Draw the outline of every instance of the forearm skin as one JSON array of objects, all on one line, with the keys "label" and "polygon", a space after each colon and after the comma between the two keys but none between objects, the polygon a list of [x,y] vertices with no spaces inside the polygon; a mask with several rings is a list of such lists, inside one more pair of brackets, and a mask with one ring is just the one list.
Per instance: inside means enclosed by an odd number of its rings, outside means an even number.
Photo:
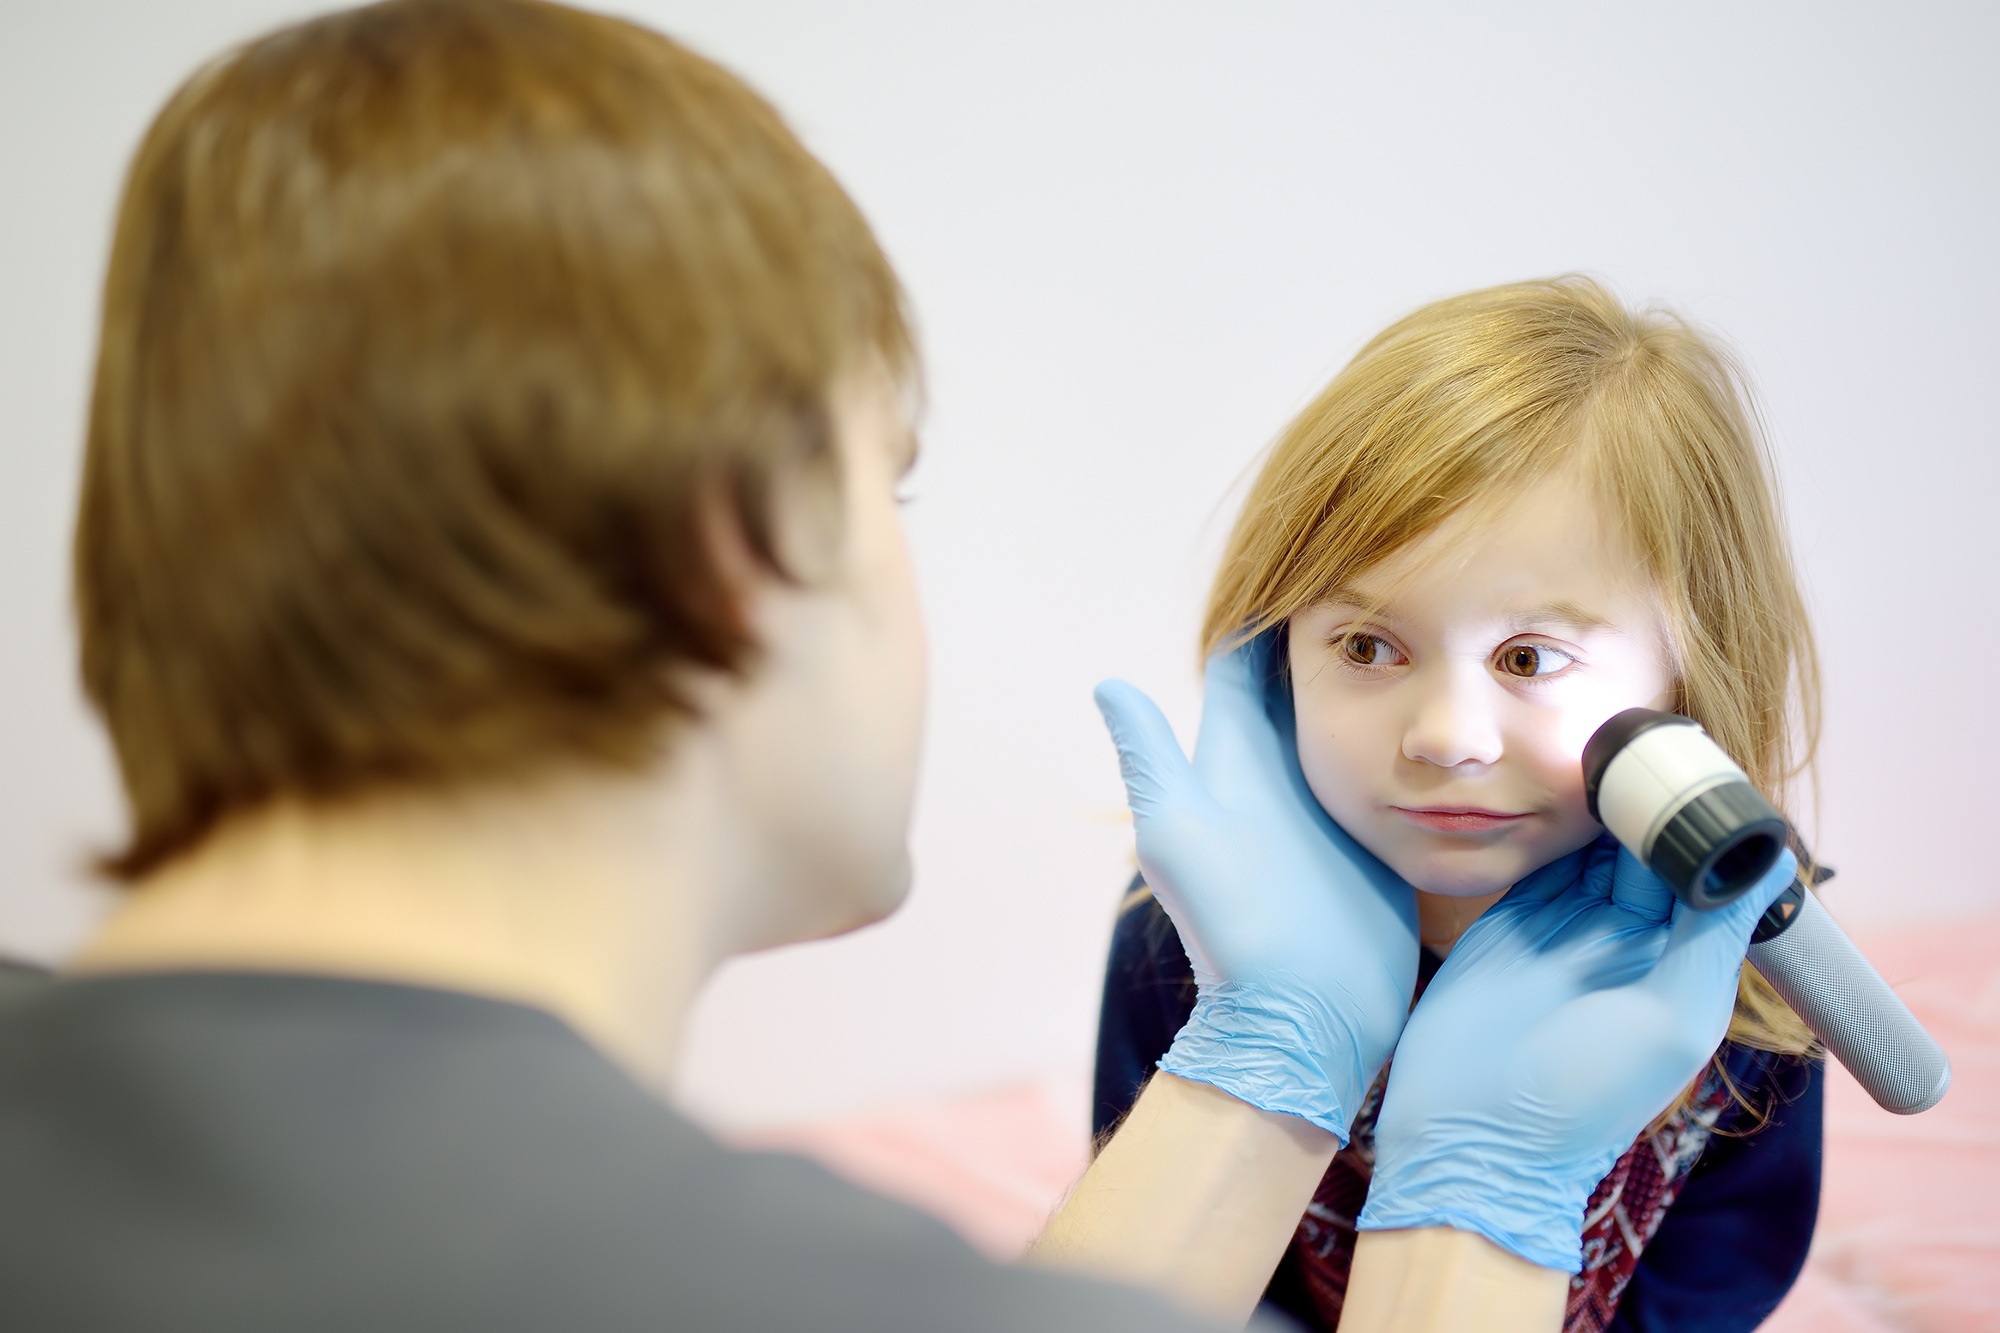
[{"label": "forearm skin", "polygon": [[1474,1328],[1486,1333],[1555,1333],[1563,1327],[1569,1276],[1565,1271],[1535,1265],[1470,1232],[1441,1227],[1364,1231],[1359,1236],[1339,1333],[1453,1333]]},{"label": "forearm skin", "polygon": [[1152,1287],[1191,1308],[1240,1326],[1249,1318],[1340,1142],[1334,1135],[1295,1116],[1261,1110],[1207,1085],[1160,1073],[1149,1082],[1126,1120],[1032,1247],[1028,1260]]}]

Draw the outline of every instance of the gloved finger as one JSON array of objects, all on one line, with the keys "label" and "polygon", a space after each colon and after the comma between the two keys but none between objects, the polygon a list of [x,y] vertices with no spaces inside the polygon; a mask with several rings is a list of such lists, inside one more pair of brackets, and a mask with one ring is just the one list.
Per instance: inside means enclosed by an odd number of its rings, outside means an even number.
[{"label": "gloved finger", "polygon": [[1621,847],[1617,855],[1610,897],[1615,904],[1652,923],[1665,923],[1670,919],[1674,903],[1673,891],[1667,883],[1643,864],[1628,850]]},{"label": "gloved finger", "polygon": [[1581,990],[1598,990],[1627,986],[1651,975],[1662,957],[1671,937],[1661,921],[1653,921],[1599,900],[1596,909],[1579,915],[1563,933],[1563,946]]},{"label": "gloved finger", "polygon": [[1524,897],[1514,910],[1526,916],[1526,927],[1544,942],[1545,947],[1589,948],[1590,929],[1582,923],[1609,910],[1618,846],[1609,836],[1601,837],[1564,860],[1574,867],[1560,891],[1536,901]]},{"label": "gloved finger", "polygon": [[1532,908],[1552,902],[1572,887],[1584,872],[1587,848],[1564,855],[1532,872],[1514,885],[1496,906],[1504,904]]},{"label": "gloved finger", "polygon": [[1461,969],[1494,950],[1513,952],[1533,947],[1546,933],[1531,927],[1532,920],[1566,895],[1574,886],[1583,866],[1584,852],[1580,850],[1555,860],[1518,881],[1508,893],[1474,920],[1453,946],[1446,964],[1448,969]]},{"label": "gloved finger", "polygon": [[1205,666],[1202,718],[1195,749],[1194,765],[1209,791],[1222,798],[1241,797],[1254,799],[1281,788],[1291,759],[1265,704],[1272,654],[1265,635],[1230,650],[1212,655]]},{"label": "gloved finger", "polygon": [[1617,867],[1624,850],[1609,833],[1599,837],[1582,849],[1582,867],[1579,873],[1579,892],[1593,901],[1593,905],[1601,905],[1612,898],[1615,888]]},{"label": "gloved finger", "polygon": [[1281,622],[1243,645],[1252,683],[1261,683],[1263,709],[1277,753],[1272,761],[1277,773],[1262,773],[1259,779],[1273,782],[1271,792],[1259,791],[1252,796],[1261,800],[1273,792],[1289,794],[1291,805],[1344,850],[1348,856],[1375,860],[1322,809],[1297,759],[1296,714],[1288,665],[1288,625]]},{"label": "gloved finger", "polygon": [[1244,645],[1246,663],[1254,681],[1261,683],[1264,709],[1281,736],[1291,736],[1295,725],[1295,715],[1288,666],[1288,624],[1281,623],[1259,634]]},{"label": "gloved finger", "polygon": [[1121,679],[1099,683],[1093,696],[1117,748],[1129,805],[1136,821],[1147,819],[1158,812],[1182,790],[1192,770],[1169,723],[1149,695]]},{"label": "gloved finger", "polygon": [[1762,880],[1733,901],[1717,909],[1702,912],[1677,901],[1672,914],[1671,937],[1660,963],[1645,983],[1671,1000],[1695,997],[1704,988],[1734,978],[1746,954],[1751,933],[1767,908],[1792,882],[1796,875],[1796,858],[1787,850]]}]

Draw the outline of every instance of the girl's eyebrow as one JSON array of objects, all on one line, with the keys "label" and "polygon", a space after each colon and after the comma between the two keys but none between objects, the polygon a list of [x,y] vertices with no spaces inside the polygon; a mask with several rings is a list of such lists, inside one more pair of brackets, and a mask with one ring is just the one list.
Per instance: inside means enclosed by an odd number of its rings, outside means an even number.
[{"label": "girl's eyebrow", "polygon": [[1327,589],[1314,598],[1311,605],[1339,605],[1352,607],[1356,609],[1386,609],[1387,601],[1377,601],[1369,599],[1353,589],[1342,585],[1337,585]]},{"label": "girl's eyebrow", "polygon": [[1557,625],[1580,630],[1597,630],[1616,629],[1612,621],[1573,602],[1560,599],[1518,612],[1510,619],[1516,633],[1538,625]]},{"label": "girl's eyebrow", "polygon": [[[1608,618],[1567,599],[1557,599],[1511,614],[1508,618],[1509,632],[1518,633],[1540,626],[1555,626],[1582,631],[1617,630],[1617,625]],[[1374,600],[1350,587],[1336,585],[1314,600],[1314,604],[1349,607],[1392,622],[1396,617],[1388,600]]]}]

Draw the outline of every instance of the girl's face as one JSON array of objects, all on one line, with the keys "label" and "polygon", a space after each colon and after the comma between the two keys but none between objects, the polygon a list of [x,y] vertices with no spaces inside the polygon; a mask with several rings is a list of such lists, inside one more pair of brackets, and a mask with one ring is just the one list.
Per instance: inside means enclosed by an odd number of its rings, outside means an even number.
[{"label": "girl's face", "polygon": [[1675,690],[1665,628],[1649,580],[1582,480],[1563,471],[1531,486],[1496,515],[1459,515],[1289,621],[1298,752],[1305,776],[1321,804],[1343,828],[1416,888],[1457,898],[1503,891],[1527,873],[1588,843],[1602,830],[1586,810],[1580,761],[1584,744],[1603,720],[1628,707],[1671,708]]}]

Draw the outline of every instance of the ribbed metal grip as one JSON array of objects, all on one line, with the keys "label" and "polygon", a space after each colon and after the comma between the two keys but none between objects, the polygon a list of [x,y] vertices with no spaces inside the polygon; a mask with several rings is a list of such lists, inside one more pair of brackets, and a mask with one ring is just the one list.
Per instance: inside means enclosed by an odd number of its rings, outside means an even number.
[{"label": "ribbed metal grip", "polygon": [[1914,1114],[1937,1104],[1949,1087],[1952,1073],[1947,1055],[1875,970],[1812,893],[1807,892],[1784,932],[1750,947],[1748,959],[1876,1101],[1891,1113]]}]

